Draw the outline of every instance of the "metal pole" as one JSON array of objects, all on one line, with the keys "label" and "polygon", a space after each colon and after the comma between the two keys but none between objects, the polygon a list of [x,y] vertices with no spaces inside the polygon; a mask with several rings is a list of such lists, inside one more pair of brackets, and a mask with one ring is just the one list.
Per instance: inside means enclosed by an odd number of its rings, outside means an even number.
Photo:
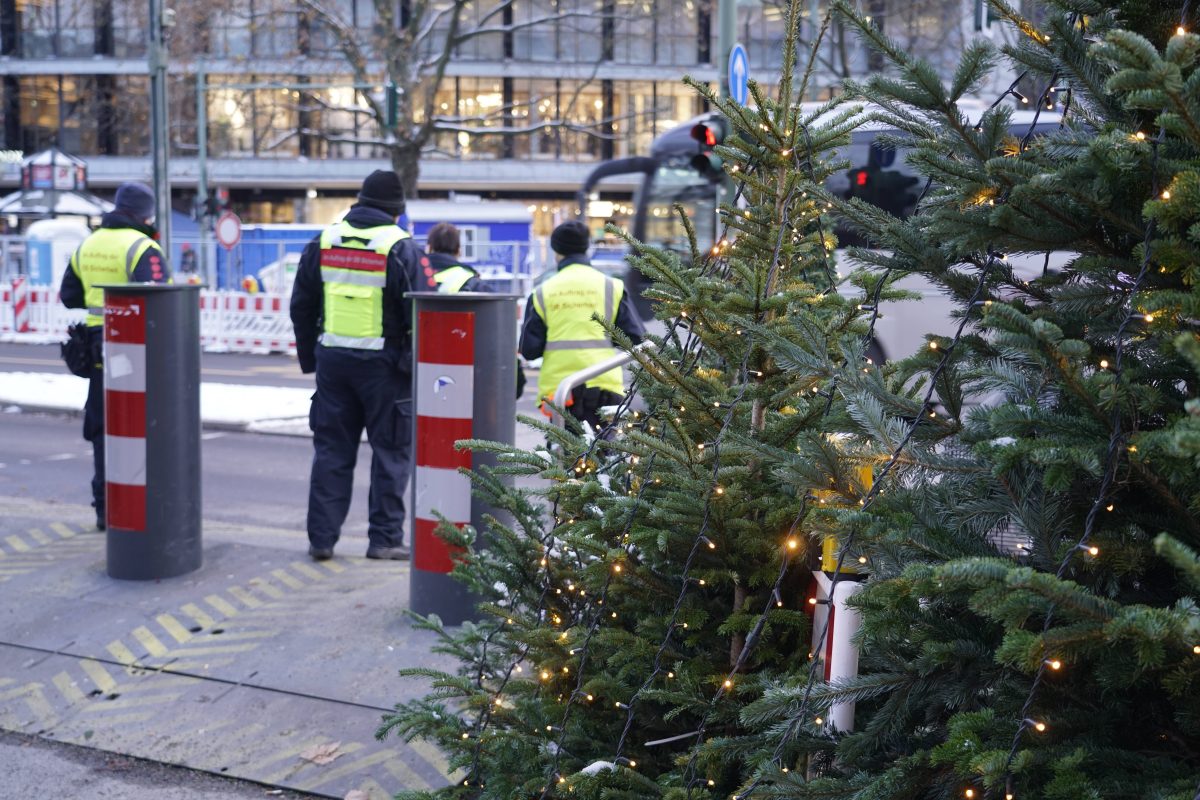
[{"label": "metal pole", "polygon": [[167,107],[167,52],[164,37],[164,15],[163,0],[149,0],[149,47],[148,64],[150,76],[150,95],[152,138],[153,184],[156,199],[156,226],[160,235],[160,243],[170,259],[171,249],[171,207],[169,170],[169,133]]},{"label": "metal pole", "polygon": [[[809,13],[810,29],[810,46],[815,46],[821,28],[820,7],[820,0],[811,0]],[[820,69],[819,64],[814,70],[813,79],[809,88],[813,100],[818,100],[820,91],[819,84]],[[802,96],[801,101],[805,100]]]},{"label": "metal pole", "polygon": [[718,0],[718,50],[717,67],[720,80],[720,96],[728,98],[730,95],[728,80],[728,60],[735,41],[736,27],[736,6],[737,0]]},{"label": "metal pole", "polygon": [[[206,65],[202,58],[196,65],[196,116],[198,151],[197,161],[198,173],[198,182],[196,198],[198,209],[199,236],[197,260],[197,269],[209,287],[216,287],[215,265],[210,265],[209,257],[208,229],[209,223],[207,181],[207,130]],[[210,266],[213,270],[210,274]]]}]

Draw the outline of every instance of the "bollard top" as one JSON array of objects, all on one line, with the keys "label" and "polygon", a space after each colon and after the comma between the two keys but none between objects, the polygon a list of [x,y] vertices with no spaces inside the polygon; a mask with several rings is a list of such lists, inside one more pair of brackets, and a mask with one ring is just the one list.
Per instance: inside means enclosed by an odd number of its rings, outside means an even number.
[{"label": "bollard top", "polygon": [[451,293],[422,291],[420,292],[406,292],[403,297],[412,299],[427,300],[468,300],[473,301],[522,299],[525,295],[516,293],[470,292],[455,292]]}]

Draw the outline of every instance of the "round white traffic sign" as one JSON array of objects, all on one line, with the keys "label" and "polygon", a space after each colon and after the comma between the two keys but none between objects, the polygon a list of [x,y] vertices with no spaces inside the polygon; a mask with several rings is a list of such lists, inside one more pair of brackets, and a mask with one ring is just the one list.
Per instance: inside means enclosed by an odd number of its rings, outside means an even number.
[{"label": "round white traffic sign", "polygon": [[217,220],[214,227],[216,239],[225,249],[232,249],[240,242],[242,231],[241,221],[237,215],[230,211],[226,211]]}]

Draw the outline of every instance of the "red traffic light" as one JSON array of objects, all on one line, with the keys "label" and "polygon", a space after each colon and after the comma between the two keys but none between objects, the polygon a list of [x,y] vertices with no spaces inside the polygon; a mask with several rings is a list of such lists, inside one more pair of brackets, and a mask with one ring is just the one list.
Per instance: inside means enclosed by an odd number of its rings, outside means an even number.
[{"label": "red traffic light", "polygon": [[711,147],[716,145],[719,141],[715,131],[708,125],[704,123],[694,125],[691,131],[691,137],[706,146]]},{"label": "red traffic light", "polygon": [[855,177],[855,184],[860,187],[868,184],[868,175],[866,170],[857,170]]}]

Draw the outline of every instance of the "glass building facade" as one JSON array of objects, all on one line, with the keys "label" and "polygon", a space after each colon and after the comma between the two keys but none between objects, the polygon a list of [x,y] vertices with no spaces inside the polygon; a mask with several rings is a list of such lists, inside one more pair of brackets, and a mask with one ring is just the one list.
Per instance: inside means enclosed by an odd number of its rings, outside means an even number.
[{"label": "glass building facade", "polygon": [[[422,155],[422,190],[472,192],[475,176],[487,175],[497,161],[529,165],[516,180],[488,195],[562,200],[570,195],[566,179],[542,180],[548,165],[579,165],[567,175],[582,175],[585,166],[605,159],[645,153],[655,135],[705,110],[703,101],[681,80],[684,74],[715,82],[715,8],[706,0],[523,0],[507,4],[485,0],[467,5],[457,29],[461,34],[428,106],[421,102],[412,119],[420,124],[427,108],[447,125],[429,140]],[[173,162],[198,156],[198,102],[207,120],[206,160],[215,165],[241,159],[278,160],[288,186],[257,186],[258,193],[279,189],[279,196],[303,195],[306,170],[313,186],[327,186],[330,160],[375,160],[387,158],[367,99],[382,103],[383,86],[357,86],[337,25],[376,35],[407,12],[409,0],[332,0],[336,25],[316,17],[298,0],[180,0],[169,36],[170,145]],[[149,161],[150,141],[145,0],[0,0],[0,149],[32,153],[53,145],[90,161],[98,188],[104,189],[107,159]],[[781,20],[759,11],[745,14],[740,33],[755,65],[768,70],[779,61]],[[450,4],[434,1],[420,51],[408,57],[434,61],[445,47],[447,15],[435,15]],[[366,74],[382,81],[384,45],[365,50]],[[198,100],[196,70],[203,62],[208,90]],[[435,178],[441,162],[455,162],[451,177]],[[286,202],[270,215],[278,220],[289,217]],[[173,181],[187,195],[187,182]]]}]

